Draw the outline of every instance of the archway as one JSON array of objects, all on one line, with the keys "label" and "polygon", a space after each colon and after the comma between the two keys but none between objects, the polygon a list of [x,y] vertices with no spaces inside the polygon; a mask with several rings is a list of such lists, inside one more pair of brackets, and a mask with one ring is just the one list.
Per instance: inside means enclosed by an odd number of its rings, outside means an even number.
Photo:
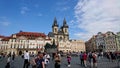
[{"label": "archway", "polygon": [[19,51],[19,55],[22,55],[22,51]]}]

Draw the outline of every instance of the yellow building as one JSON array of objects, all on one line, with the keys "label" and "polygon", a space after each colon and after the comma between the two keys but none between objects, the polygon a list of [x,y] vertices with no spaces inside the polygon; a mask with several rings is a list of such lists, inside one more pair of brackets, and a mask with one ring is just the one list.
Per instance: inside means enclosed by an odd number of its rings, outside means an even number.
[{"label": "yellow building", "polygon": [[58,46],[58,50],[64,52],[77,52],[86,51],[85,46],[85,45],[84,41],[80,40],[72,40],[68,41],[65,41],[67,42],[61,41],[60,41]]},{"label": "yellow building", "polygon": [[77,52],[86,51],[85,46],[85,42],[82,40],[70,40],[71,46],[71,51],[73,52]]},{"label": "yellow building", "polygon": [[58,51],[67,52],[71,52],[72,50],[71,49],[71,45],[70,41],[65,41],[67,42],[61,41],[60,41],[58,45]]}]

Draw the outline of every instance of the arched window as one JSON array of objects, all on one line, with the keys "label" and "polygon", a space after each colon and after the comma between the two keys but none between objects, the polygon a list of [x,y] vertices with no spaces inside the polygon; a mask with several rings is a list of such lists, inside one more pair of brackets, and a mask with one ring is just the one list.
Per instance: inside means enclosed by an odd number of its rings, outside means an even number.
[{"label": "arched window", "polygon": [[65,29],[65,32],[67,32],[67,29]]},{"label": "arched window", "polygon": [[57,28],[55,28],[55,32],[57,32]]},{"label": "arched window", "polygon": [[59,41],[62,41],[62,37],[61,38],[60,36]]}]

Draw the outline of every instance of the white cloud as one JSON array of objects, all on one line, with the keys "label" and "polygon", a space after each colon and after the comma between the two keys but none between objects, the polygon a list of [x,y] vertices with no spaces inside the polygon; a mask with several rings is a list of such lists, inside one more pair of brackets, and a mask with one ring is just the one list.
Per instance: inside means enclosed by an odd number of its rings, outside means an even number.
[{"label": "white cloud", "polygon": [[99,32],[104,32],[111,31],[116,32],[120,31],[120,0],[79,0],[76,6],[75,7],[75,18],[78,20],[76,21],[79,29],[82,29],[83,32],[78,32],[74,34],[76,36],[80,38],[80,39],[87,40],[91,37]]},{"label": "white cloud", "polygon": [[77,26],[76,22],[74,20],[70,20],[72,21],[69,21],[69,24],[70,28],[74,30],[74,28],[78,27]]},{"label": "white cloud", "polygon": [[10,24],[10,22],[4,21],[5,22],[0,22],[1,25],[4,26],[9,26]]},{"label": "white cloud", "polygon": [[66,11],[70,9],[70,5],[69,7],[68,4],[70,2],[64,1],[60,1],[56,3],[56,10],[58,11],[62,11],[60,12]]},{"label": "white cloud", "polygon": [[25,14],[30,10],[28,7],[24,6],[25,7],[21,7],[21,9],[20,13],[24,15]]},{"label": "white cloud", "polygon": [[61,12],[69,10],[71,8],[68,6],[60,6],[56,8],[56,10]]},{"label": "white cloud", "polygon": [[91,34],[86,34],[88,33],[79,32],[81,33],[74,33],[74,35],[81,39],[85,40],[89,38],[90,38]]},{"label": "white cloud", "polygon": [[8,26],[12,23],[9,22],[7,17],[3,16],[4,17],[0,17],[0,26]]},{"label": "white cloud", "polygon": [[67,6],[65,7],[63,7],[62,10],[63,11],[69,10],[71,8]]}]

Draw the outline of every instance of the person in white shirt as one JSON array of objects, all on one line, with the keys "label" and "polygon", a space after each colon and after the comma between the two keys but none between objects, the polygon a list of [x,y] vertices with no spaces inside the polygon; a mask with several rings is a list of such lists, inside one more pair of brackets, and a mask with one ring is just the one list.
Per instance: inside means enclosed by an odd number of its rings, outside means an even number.
[{"label": "person in white shirt", "polygon": [[45,53],[44,58],[43,56],[45,63],[46,67],[48,63],[49,64],[50,57],[49,54]]},{"label": "person in white shirt", "polygon": [[50,62],[50,56],[51,55],[47,54],[47,58]]},{"label": "person in white shirt", "polygon": [[10,68],[10,55],[8,55],[7,59],[7,63],[5,67],[6,68]]},{"label": "person in white shirt", "polygon": [[29,64],[29,59],[30,57],[28,52],[27,50],[25,54],[24,52],[24,64],[23,68],[28,68]]}]

